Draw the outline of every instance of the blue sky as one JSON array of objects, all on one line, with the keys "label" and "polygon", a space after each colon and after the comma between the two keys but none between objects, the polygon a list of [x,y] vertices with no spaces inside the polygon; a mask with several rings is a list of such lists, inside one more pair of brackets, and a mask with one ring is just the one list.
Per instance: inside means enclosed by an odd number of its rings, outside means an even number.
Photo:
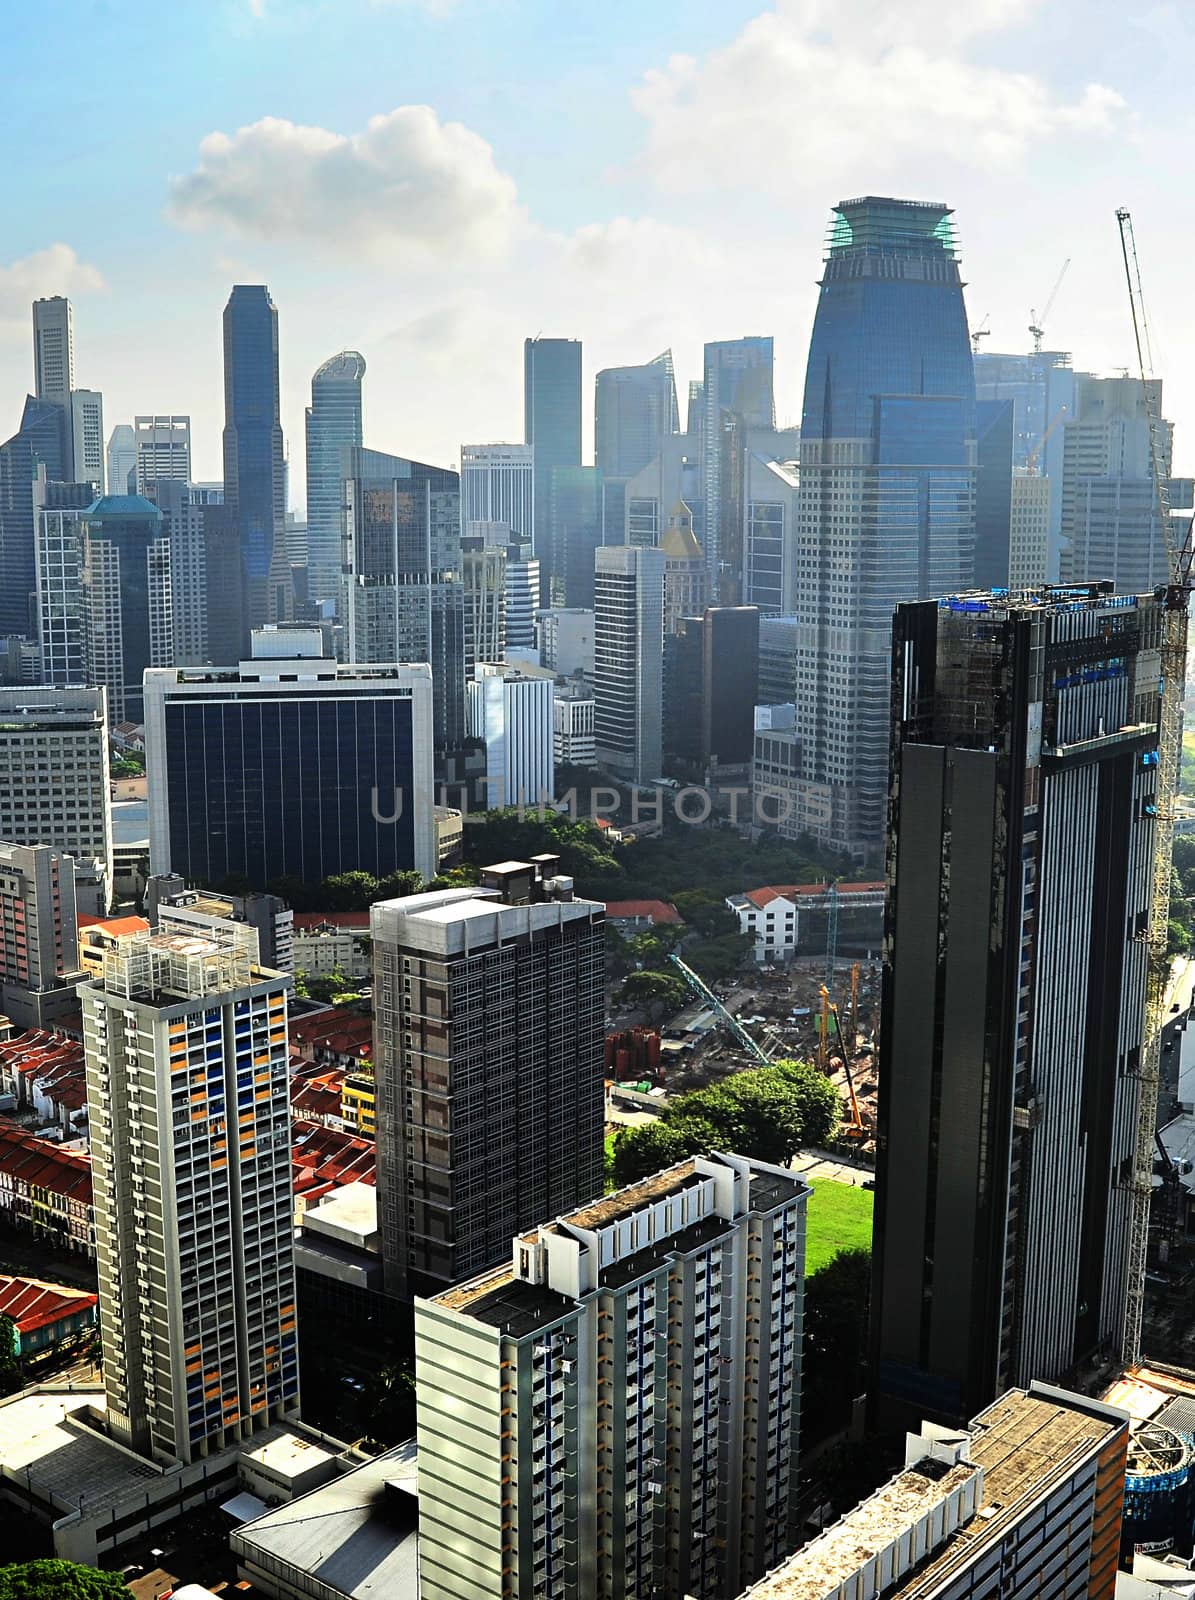
[{"label": "blue sky", "polygon": [[1022,349],[1031,306],[1041,306],[1065,258],[1072,262],[1046,332],[1086,370],[1114,370],[1133,359],[1113,210],[1124,202],[1134,213],[1168,414],[1177,421],[1176,467],[1194,467],[1195,379],[1187,378],[1190,222],[1184,217],[1192,126],[1185,88],[1193,57],[1192,6],[1124,7],[1106,0],[972,0],[953,15],[931,0],[608,0],[599,7],[533,0],[178,0],[150,11],[127,0],[57,0],[6,14],[6,56],[24,67],[5,81],[6,225],[0,249],[0,429],[15,424],[29,376],[28,299],[65,291],[75,300],[78,382],[104,390],[107,426],[152,409],[192,413],[197,474],[218,477],[221,416],[220,312],[233,281],[267,281],[280,311],[284,426],[292,458],[292,498],[302,503],[302,411],[311,370],[342,346],[366,354],[366,436],[375,447],[451,464],[462,441],[519,437],[522,335],[534,331],[584,339],[587,386],[599,366],[648,358],[671,344],[682,381],[697,373],[702,339],[774,333],[779,411],[796,421],[824,222],[837,197],[872,191],[946,200],[955,207],[973,322],[991,313],[989,349]]}]

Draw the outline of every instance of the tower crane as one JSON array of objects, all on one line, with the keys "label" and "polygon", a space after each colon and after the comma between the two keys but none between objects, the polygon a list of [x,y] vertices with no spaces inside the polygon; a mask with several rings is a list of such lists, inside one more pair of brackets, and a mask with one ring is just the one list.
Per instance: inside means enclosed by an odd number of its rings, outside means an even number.
[{"label": "tower crane", "polygon": [[990,312],[985,315],[982,322],[971,332],[970,337],[972,345],[973,355],[977,356],[979,352],[979,343],[981,339],[990,336]]},{"label": "tower crane", "polygon": [[1040,315],[1031,308],[1031,320],[1028,330],[1034,341],[1034,354],[1041,354],[1044,335],[1044,324],[1054,304],[1070,264],[1071,258],[1066,258]]},{"label": "tower crane", "polygon": [[1194,518],[1180,548],[1172,524],[1164,460],[1163,431],[1156,385],[1148,383],[1153,365],[1131,214],[1122,207],[1116,213],[1132,317],[1136,352],[1148,420],[1152,475],[1168,560],[1161,645],[1161,692],[1152,888],[1147,935],[1147,977],[1145,1013],[1138,1079],[1139,1092],[1133,1166],[1130,1181],[1130,1225],[1124,1322],[1119,1356],[1127,1366],[1140,1362],[1162,1034],[1166,1017],[1165,998],[1169,967],[1167,945],[1175,796],[1180,762]]},{"label": "tower crane", "polygon": [[1042,436],[1034,445],[1027,460],[1027,471],[1036,476],[1037,464],[1046,444],[1055,431],[1066,419],[1069,413],[1065,405],[1060,407],[1051,420]]}]

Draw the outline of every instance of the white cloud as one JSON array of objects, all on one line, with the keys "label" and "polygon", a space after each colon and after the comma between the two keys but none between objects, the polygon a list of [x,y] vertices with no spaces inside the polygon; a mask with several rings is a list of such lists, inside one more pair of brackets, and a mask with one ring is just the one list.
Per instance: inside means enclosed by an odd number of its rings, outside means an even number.
[{"label": "white cloud", "polygon": [[1113,125],[1126,104],[1114,89],[1091,83],[1073,103],[1059,98],[1039,76],[978,63],[965,50],[981,34],[1027,21],[1040,0],[970,0],[968,5],[941,8],[934,0],[778,0],[777,8],[753,18],[732,42],[701,59],[680,55],[645,75],[631,97],[648,124],[648,141],[640,163],[664,187],[684,192],[715,184],[779,193],[810,180],[824,186],[865,168],[875,182],[911,157],[937,159],[992,169],[1008,168],[1059,131],[1103,131]]},{"label": "white cloud", "polygon": [[329,252],[356,257],[363,252],[390,260],[412,261],[468,252],[490,257],[504,252],[521,217],[514,180],[498,168],[490,144],[459,122],[442,123],[431,107],[411,105],[371,118],[363,131],[350,136],[269,116],[230,135],[214,131],[201,142],[197,169],[172,183],[169,216],[186,227],[217,226],[239,235],[265,240],[299,240]]},{"label": "white cloud", "polygon": [[0,334],[10,336],[27,333],[31,324],[31,302],[36,298],[58,294],[77,295],[105,289],[104,279],[96,267],[80,259],[75,250],[64,243],[55,243],[43,249],[0,267]]}]

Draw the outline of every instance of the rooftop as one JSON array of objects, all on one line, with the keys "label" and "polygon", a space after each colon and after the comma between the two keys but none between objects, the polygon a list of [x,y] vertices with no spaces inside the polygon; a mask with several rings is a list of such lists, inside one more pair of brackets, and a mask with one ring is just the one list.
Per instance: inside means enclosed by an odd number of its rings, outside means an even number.
[{"label": "rooftop", "polygon": [[666,924],[682,924],[682,919],[674,906],[664,901],[647,899],[606,902],[607,919],[614,921],[647,918],[655,925]]},{"label": "rooftop", "polygon": [[97,1305],[97,1295],[82,1290],[40,1280],[0,1274],[0,1315],[10,1315],[21,1334],[29,1334]]}]

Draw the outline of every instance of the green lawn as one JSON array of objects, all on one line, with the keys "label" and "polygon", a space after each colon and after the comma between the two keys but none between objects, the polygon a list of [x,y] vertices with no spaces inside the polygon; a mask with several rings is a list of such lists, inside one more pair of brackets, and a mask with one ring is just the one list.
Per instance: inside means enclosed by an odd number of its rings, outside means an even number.
[{"label": "green lawn", "polygon": [[811,1275],[843,1251],[861,1247],[870,1250],[872,1230],[873,1191],[828,1179],[813,1179],[813,1192],[808,1205],[806,1255],[806,1276]]}]

